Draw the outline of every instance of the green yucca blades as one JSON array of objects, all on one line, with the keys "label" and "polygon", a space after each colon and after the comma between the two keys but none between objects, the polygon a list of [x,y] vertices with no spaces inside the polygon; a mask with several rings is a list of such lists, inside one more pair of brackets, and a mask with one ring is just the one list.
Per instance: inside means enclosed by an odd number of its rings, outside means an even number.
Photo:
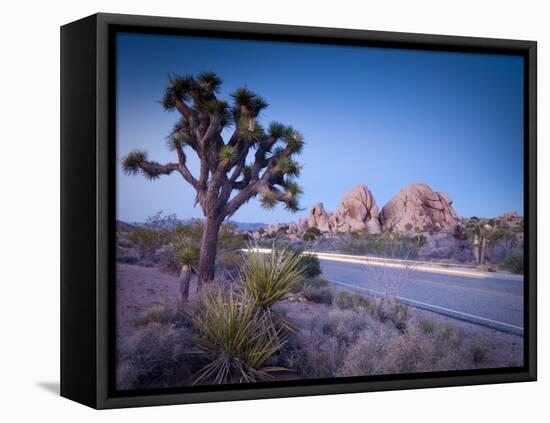
[{"label": "green yucca blades", "polygon": [[194,326],[199,333],[197,345],[211,361],[194,376],[193,384],[208,382],[215,384],[253,382],[270,378],[273,372],[287,370],[280,367],[269,367],[265,366],[266,361],[274,354],[281,349],[285,342],[266,322],[267,317],[259,312],[251,300],[244,298],[237,298],[235,293],[225,294],[219,290],[213,293],[205,294],[202,310],[193,317]]}]

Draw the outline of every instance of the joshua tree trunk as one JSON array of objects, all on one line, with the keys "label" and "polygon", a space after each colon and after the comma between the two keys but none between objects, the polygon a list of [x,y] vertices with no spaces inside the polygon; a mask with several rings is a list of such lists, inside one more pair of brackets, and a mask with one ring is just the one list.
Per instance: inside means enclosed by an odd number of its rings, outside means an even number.
[{"label": "joshua tree trunk", "polygon": [[198,288],[200,289],[203,283],[207,282],[211,282],[214,280],[215,272],[215,263],[219,230],[223,219],[209,217],[206,221],[203,232],[200,249],[198,277]]},{"label": "joshua tree trunk", "polygon": [[192,271],[191,270],[191,266],[187,265],[183,265],[181,270],[179,278],[180,286],[180,290],[182,299],[182,303],[187,301],[189,296],[190,280]]},{"label": "joshua tree trunk", "polygon": [[480,264],[480,257],[481,259],[480,252],[480,240],[478,235],[476,233],[473,237],[473,251],[476,263],[479,264]]},{"label": "joshua tree trunk", "polygon": [[485,255],[486,245],[486,238],[484,237],[482,237],[480,247],[479,260],[479,264],[482,265],[484,264]]}]

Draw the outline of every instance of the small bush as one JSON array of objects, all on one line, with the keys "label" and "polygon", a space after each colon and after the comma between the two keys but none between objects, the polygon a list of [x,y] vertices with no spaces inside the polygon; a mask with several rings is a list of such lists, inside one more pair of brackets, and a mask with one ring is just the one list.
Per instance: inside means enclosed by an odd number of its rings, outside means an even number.
[{"label": "small bush", "polygon": [[280,364],[299,372],[301,378],[322,378],[335,377],[344,363],[347,350],[357,339],[367,326],[366,314],[348,310],[340,310],[336,309],[328,312],[311,321],[309,326],[303,328],[298,332],[291,335],[279,356]]},{"label": "small bush", "polygon": [[514,253],[508,253],[504,260],[502,264],[503,268],[515,274],[524,274],[524,258],[523,253],[516,252]]},{"label": "small bush", "polygon": [[377,299],[374,305],[374,314],[383,322],[389,321],[393,323],[396,328],[402,333],[406,331],[408,321],[410,316],[409,307],[406,305],[401,303],[390,297],[384,297]]},{"label": "small bush", "polygon": [[339,308],[344,310],[349,309],[355,309],[360,308],[367,312],[371,314],[374,312],[374,307],[371,301],[367,298],[359,294],[351,293],[346,291],[342,291],[335,297],[334,302]]},{"label": "small bush", "polygon": [[311,241],[315,240],[321,235],[321,231],[318,228],[314,227],[309,227],[305,232],[303,236],[303,240],[306,241]]},{"label": "small bush", "polygon": [[317,303],[332,304],[333,298],[333,294],[330,287],[313,286],[308,284],[304,286],[303,291],[304,297],[308,300]]},{"label": "small bush", "polygon": [[309,286],[319,288],[329,287],[329,283],[327,280],[320,276],[312,278],[306,279],[305,279],[299,284],[296,285],[292,291],[296,293],[299,292],[303,291],[306,286]]},{"label": "small bush", "polygon": [[305,278],[313,278],[320,275],[322,273],[321,269],[320,262],[317,256],[313,255],[305,254],[303,248],[293,246],[288,248],[288,250],[293,252],[301,257],[299,267],[303,273]]},{"label": "small bush", "polygon": [[300,267],[304,269],[304,276],[308,278],[312,278],[317,276],[322,273],[321,269],[320,262],[317,256],[311,255],[302,255]]},{"label": "small bush", "polygon": [[309,278],[311,279],[307,279],[302,283],[305,285],[324,288],[330,286],[328,281],[322,277],[318,276],[320,277]]},{"label": "small bush", "polygon": [[201,356],[192,352],[195,348],[193,344],[193,337],[189,328],[162,324],[153,322],[135,332],[131,337],[126,340],[124,347],[118,350],[117,363],[117,388],[122,389],[142,389],[168,387],[186,383],[203,364]]},{"label": "small bush", "polygon": [[386,332],[382,334],[374,334],[370,332],[363,332],[349,349],[343,360],[343,364],[338,372],[338,376],[351,376],[377,374],[390,374],[428,372],[455,369],[462,369],[470,367],[464,359],[464,353],[461,346],[452,345],[447,342],[425,335],[418,327],[412,327],[402,334],[393,334]]},{"label": "small bush", "polygon": [[217,262],[220,266],[229,271],[236,271],[243,265],[244,259],[241,253],[236,251],[223,251],[218,254],[217,258]]},{"label": "small bush", "polygon": [[142,328],[146,327],[152,323],[156,323],[165,324],[170,320],[170,316],[168,310],[163,307],[153,307],[146,312],[143,316],[135,321],[135,326],[138,328]]},{"label": "small bush", "polygon": [[484,346],[480,345],[474,345],[471,350],[472,354],[472,358],[475,364],[476,363],[481,363],[485,360],[486,356],[486,349]]},{"label": "small bush", "polygon": [[419,325],[422,331],[426,334],[433,334],[436,330],[436,325],[435,321],[431,318],[424,318],[420,320]]}]

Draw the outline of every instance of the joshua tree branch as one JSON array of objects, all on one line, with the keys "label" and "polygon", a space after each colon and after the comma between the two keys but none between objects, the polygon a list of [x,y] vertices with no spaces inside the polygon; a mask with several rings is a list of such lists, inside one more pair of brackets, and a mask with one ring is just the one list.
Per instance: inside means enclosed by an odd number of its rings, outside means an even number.
[{"label": "joshua tree branch", "polygon": [[153,162],[144,160],[139,163],[139,167],[145,174],[151,178],[156,178],[162,175],[169,175],[174,171],[179,169],[179,164],[173,163],[168,163],[163,165],[156,162]]},{"label": "joshua tree branch", "polygon": [[195,129],[197,128],[196,114],[195,110],[190,107],[182,100],[175,99],[175,106],[178,111],[182,115],[184,116],[186,120],[189,124],[190,128]]}]

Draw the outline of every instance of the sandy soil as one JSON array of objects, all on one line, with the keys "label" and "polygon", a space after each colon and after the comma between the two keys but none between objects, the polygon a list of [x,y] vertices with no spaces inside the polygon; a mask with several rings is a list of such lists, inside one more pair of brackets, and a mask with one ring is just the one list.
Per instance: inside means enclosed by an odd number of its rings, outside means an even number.
[{"label": "sandy soil", "polygon": [[144,314],[150,308],[167,304],[171,304],[178,300],[179,296],[179,290],[178,279],[175,275],[161,271],[157,268],[117,263],[117,284],[116,295],[117,311],[116,315],[117,323],[117,338],[125,338],[131,334],[134,329],[134,322]]}]

